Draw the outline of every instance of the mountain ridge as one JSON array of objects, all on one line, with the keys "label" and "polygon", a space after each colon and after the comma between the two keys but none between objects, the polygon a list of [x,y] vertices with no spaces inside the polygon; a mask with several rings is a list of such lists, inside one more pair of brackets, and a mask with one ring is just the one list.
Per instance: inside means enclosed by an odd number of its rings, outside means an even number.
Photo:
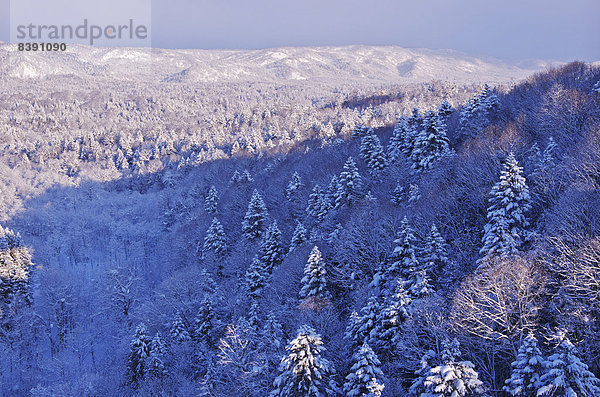
[{"label": "mountain ridge", "polygon": [[155,83],[186,83],[191,84],[221,82],[266,82],[279,83],[311,81],[326,84],[396,84],[421,82],[435,80],[454,81],[458,83],[485,82],[502,83],[520,80],[553,64],[547,61],[524,61],[521,66],[487,57],[476,57],[453,50],[437,50],[406,48],[395,46],[371,46],[365,45],[306,47],[284,47],[250,50],[153,49],[147,48],[103,48],[78,45],[70,45],[65,53],[16,53],[16,45],[0,44],[0,61],[0,72],[4,77],[24,79],[38,78],[72,74],[89,77],[106,78],[117,80],[142,80]]}]

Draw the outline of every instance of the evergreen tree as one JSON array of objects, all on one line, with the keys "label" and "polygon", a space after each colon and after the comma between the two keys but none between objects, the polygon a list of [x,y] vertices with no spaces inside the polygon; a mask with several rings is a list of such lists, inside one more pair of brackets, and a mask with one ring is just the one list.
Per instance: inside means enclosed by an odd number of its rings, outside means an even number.
[{"label": "evergreen tree", "polygon": [[255,257],[250,265],[247,270],[245,276],[245,288],[247,295],[251,298],[256,299],[260,297],[263,290],[267,283],[268,275],[263,265],[259,259]]},{"label": "evergreen tree", "polygon": [[408,310],[411,300],[404,288],[402,280],[398,279],[396,288],[393,294],[384,301],[383,309],[377,318],[372,340],[377,351],[385,358],[390,358],[401,337],[401,326],[409,317],[409,312]]},{"label": "evergreen tree", "polygon": [[385,154],[379,138],[374,134],[373,129],[369,129],[366,135],[361,139],[360,154],[361,158],[365,161],[369,168],[374,171],[379,171],[385,168],[386,162]]},{"label": "evergreen tree", "polygon": [[431,397],[431,394],[425,394],[425,390],[426,388],[425,383],[429,375],[432,368],[433,361],[439,357],[433,350],[428,350],[423,355],[419,363],[419,368],[415,372],[415,378],[412,383],[409,389],[410,396]]},{"label": "evergreen tree", "polygon": [[446,132],[446,127],[439,115],[433,112],[428,112],[423,121],[422,129],[416,137],[415,144],[411,154],[412,168],[418,171],[425,171],[431,169],[434,163],[443,156],[450,153],[449,142]]},{"label": "evergreen tree", "polygon": [[447,118],[450,114],[452,114],[454,110],[451,104],[445,99],[444,99],[438,110],[438,115],[443,118]]},{"label": "evergreen tree", "polygon": [[316,245],[312,250],[304,270],[304,276],[301,281],[302,285],[300,296],[308,307],[319,307],[324,304],[327,304],[331,297],[327,289],[327,273],[321,253]]},{"label": "evergreen tree", "polygon": [[300,221],[298,221],[292,237],[289,252],[292,252],[295,248],[300,246],[308,241],[308,232],[304,226]]},{"label": "evergreen tree", "polygon": [[500,104],[499,99],[490,89],[489,85],[485,84],[483,89],[479,97],[479,103],[481,107],[481,110],[487,113],[493,112],[497,110]]},{"label": "evergreen tree", "polygon": [[372,295],[368,300],[366,305],[360,310],[360,314],[353,312],[349,320],[349,323],[344,334],[344,338],[349,341],[353,350],[358,349],[364,342],[369,344],[376,343],[374,338],[372,339],[373,332],[378,327],[378,320],[382,307],[380,297]]},{"label": "evergreen tree", "polygon": [[329,362],[321,355],[325,349],[320,336],[310,326],[304,325],[299,328],[297,335],[286,347],[287,354],[283,358],[279,366],[280,373],[274,381],[274,388],[269,395],[273,397],[322,397],[335,394],[335,389],[331,385],[328,378],[334,372]]},{"label": "evergreen tree", "polygon": [[349,157],[344,166],[344,168],[339,177],[339,185],[335,201],[335,207],[339,207],[344,204],[350,205],[362,197],[362,180],[355,163],[351,156]]},{"label": "evergreen tree", "polygon": [[186,328],[180,313],[176,312],[175,316],[170,329],[169,335],[172,341],[176,343],[183,343],[192,340]]},{"label": "evergreen tree", "polygon": [[473,97],[461,108],[459,123],[459,134],[474,137],[478,135],[480,131],[484,129],[489,122],[488,116],[493,114],[499,108],[499,99],[490,89],[487,83],[480,94]]},{"label": "evergreen tree", "polygon": [[344,395],[348,397],[361,397],[365,396],[372,397],[380,397],[385,386],[382,382],[383,374],[380,368],[381,363],[374,352],[366,342],[353,354],[353,363],[349,373],[346,377],[346,382],[343,389]]},{"label": "evergreen tree", "polygon": [[353,130],[352,132],[352,136],[355,137],[361,137],[368,131],[368,127],[365,127],[361,125],[356,125]]},{"label": "evergreen tree", "polygon": [[236,184],[240,182],[241,178],[241,176],[238,170],[235,170],[230,180],[230,184]]},{"label": "evergreen tree", "polygon": [[263,233],[264,224],[268,215],[266,207],[262,198],[257,190],[254,190],[245,216],[242,223],[242,229],[245,236],[251,240],[255,239]]},{"label": "evergreen tree", "polygon": [[477,395],[483,392],[482,387],[483,383],[478,379],[478,374],[474,369],[474,365],[468,361],[456,361],[460,355],[459,345],[456,339],[451,342],[447,340],[443,341],[443,350],[441,355],[443,364],[430,369],[429,374],[423,383],[425,391],[420,396],[451,397],[460,397],[464,396]]},{"label": "evergreen tree", "polygon": [[241,174],[239,180],[240,183],[250,183],[254,181],[250,173],[246,168]]},{"label": "evergreen tree", "polygon": [[267,230],[261,243],[260,250],[260,260],[266,275],[270,276],[275,268],[283,261],[283,249],[281,239],[281,233],[275,220]]},{"label": "evergreen tree", "polygon": [[328,204],[329,202],[328,208],[336,208],[338,207],[338,203],[336,199],[341,188],[341,185],[338,177],[334,175],[331,180],[327,188],[327,193],[326,191],[327,198]]},{"label": "evergreen tree", "polygon": [[541,375],[542,375],[546,364],[546,359],[538,347],[537,340],[533,334],[528,334],[523,340],[517,354],[516,360],[511,364],[512,368],[511,377],[505,381],[504,390],[512,396],[537,397],[537,392]]},{"label": "evergreen tree", "polygon": [[423,121],[423,117],[421,114],[419,109],[415,107],[412,111],[411,115],[408,120],[409,125],[411,125],[415,127],[420,127]]},{"label": "evergreen tree", "polygon": [[149,358],[147,367],[150,376],[155,379],[160,379],[164,377],[167,373],[164,361],[167,351],[165,343],[161,337],[159,332],[157,332],[152,340],[149,345]]},{"label": "evergreen tree", "polygon": [[215,331],[216,313],[215,313],[212,300],[206,295],[200,305],[199,311],[193,322],[194,326],[193,338],[196,343],[203,343],[207,346],[214,346],[216,339]]},{"label": "evergreen tree", "polygon": [[545,370],[540,379],[537,396],[561,396],[584,397],[600,396],[600,379],[596,378],[588,369],[587,365],[581,361],[577,355],[577,351],[575,347],[565,335],[555,353],[548,357],[548,362]]},{"label": "evergreen tree", "polygon": [[266,341],[265,346],[268,349],[262,349],[264,350],[271,351],[278,350],[283,347],[283,329],[281,325],[273,312],[268,312],[264,324],[262,328],[262,337],[263,341]]},{"label": "evergreen tree", "polygon": [[484,229],[483,246],[480,252],[484,257],[478,262],[484,261],[495,255],[503,257],[517,253],[527,235],[526,229],[529,224],[525,216],[526,212],[531,208],[529,191],[525,179],[522,175],[522,169],[511,152],[505,163],[499,182],[495,184],[491,191],[490,205],[487,212],[488,222]]},{"label": "evergreen tree", "polygon": [[528,152],[529,153],[528,160],[530,167],[532,171],[532,175],[537,174],[539,170],[543,167],[543,156],[537,143],[538,142],[534,142]]},{"label": "evergreen tree", "polygon": [[400,117],[397,123],[394,128],[392,136],[388,144],[387,151],[388,161],[392,163],[396,162],[400,157],[401,154],[404,153],[404,140],[408,130],[409,126],[406,117]]},{"label": "evergreen tree", "polygon": [[550,137],[547,145],[543,153],[543,165],[544,169],[547,169],[553,166],[555,162],[555,154],[557,147],[557,145],[553,138],[554,137]]},{"label": "evergreen tree", "polygon": [[261,312],[260,307],[257,301],[253,300],[251,303],[250,308],[248,313],[248,317],[246,322],[249,330],[249,334],[251,335],[252,342],[255,343],[260,331],[261,327]]},{"label": "evergreen tree", "polygon": [[[32,303],[31,288],[31,279],[30,270],[33,266],[31,254],[27,248],[23,246],[20,234],[8,228],[4,228],[0,225],[0,317],[9,313],[14,313],[17,307],[23,305],[29,305]],[[5,306],[11,306],[10,310]]]},{"label": "evergreen tree", "polygon": [[225,255],[227,251],[227,238],[225,234],[224,230],[221,224],[217,218],[213,218],[213,220],[209,228],[206,233],[203,246],[203,257],[209,252],[213,252],[216,258],[222,259]]},{"label": "evergreen tree", "polygon": [[401,146],[402,151],[406,157],[406,158],[411,159],[413,155],[413,152],[415,149],[420,127],[417,126],[413,123],[409,123],[404,133],[402,141],[402,148]]},{"label": "evergreen tree", "polygon": [[399,183],[393,191],[391,196],[391,200],[394,204],[399,205],[406,199],[405,189]]},{"label": "evergreen tree", "polygon": [[478,127],[480,126],[475,125],[475,120],[479,112],[479,96],[475,96],[469,100],[461,109],[459,117],[459,135],[466,135],[471,137],[475,137],[479,133]]},{"label": "evergreen tree", "polygon": [[290,181],[289,182],[285,192],[285,195],[288,200],[293,201],[296,195],[297,191],[303,187],[304,186],[302,182],[302,180],[298,172],[294,172]]},{"label": "evergreen tree", "polygon": [[594,86],[592,90],[592,92],[594,92],[600,94],[600,79]]},{"label": "evergreen tree", "polygon": [[408,269],[414,265],[413,258],[415,258],[415,247],[416,241],[413,230],[410,226],[406,215],[402,220],[397,237],[394,241],[395,247],[390,259],[391,263],[384,268],[379,270],[374,277],[371,286],[386,291],[392,291],[396,286],[396,280],[408,274]]},{"label": "evergreen tree", "polygon": [[421,298],[429,295],[435,292],[435,290],[431,284],[430,278],[427,270],[422,263],[418,261],[415,254],[413,253],[404,264],[407,277],[406,285],[409,292],[413,299]]},{"label": "evergreen tree", "polygon": [[130,344],[130,350],[128,358],[128,379],[132,388],[137,388],[144,380],[148,371],[146,364],[149,357],[151,340],[147,335],[146,327],[143,323],[137,326],[133,339]]},{"label": "evergreen tree", "polygon": [[414,203],[420,199],[421,195],[419,186],[414,184],[410,184],[409,186],[408,197],[408,201],[410,204]]},{"label": "evergreen tree", "polygon": [[449,265],[449,261],[446,242],[438,230],[435,224],[433,224],[430,231],[429,235],[427,236],[425,248],[423,252],[423,266],[426,271],[431,277],[434,284],[438,284],[440,273],[441,275],[443,269]]},{"label": "evergreen tree", "polygon": [[[312,216],[319,222],[322,222],[324,218],[327,214],[331,206],[330,201],[324,192],[322,191],[320,186],[317,183],[313,188],[309,197],[308,205],[306,211]],[[336,189],[337,192],[337,186]]]},{"label": "evergreen tree", "polygon": [[215,214],[217,211],[218,197],[218,193],[214,185],[212,185],[209,190],[205,200],[205,211],[210,214]]}]

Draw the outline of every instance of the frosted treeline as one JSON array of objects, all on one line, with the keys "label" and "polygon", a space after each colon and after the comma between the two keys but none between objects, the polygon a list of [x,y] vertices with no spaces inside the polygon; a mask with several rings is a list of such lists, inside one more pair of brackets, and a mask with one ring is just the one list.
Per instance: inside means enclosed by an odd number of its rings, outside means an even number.
[{"label": "frosted treeline", "polygon": [[[533,76],[508,90],[485,86],[458,92],[435,85],[414,87],[399,96],[391,90],[372,104],[373,92],[348,92],[332,102],[294,88],[265,88],[266,102],[246,97],[244,87],[233,100],[211,98],[182,85],[159,92],[142,86],[130,103],[122,90],[109,95],[90,90],[87,103],[77,94],[60,96],[55,102],[23,93],[3,94],[3,116],[8,118],[2,170],[6,183],[4,224],[0,232],[0,384],[5,395],[342,396],[593,396],[600,395],[600,312],[600,229],[595,218],[600,211],[600,97],[596,91],[600,68],[574,63]],[[91,146],[75,137],[89,127]],[[156,157],[141,161],[139,156],[145,149]],[[69,155],[76,168],[61,168]],[[214,141],[207,140],[202,131],[214,131]]]}]

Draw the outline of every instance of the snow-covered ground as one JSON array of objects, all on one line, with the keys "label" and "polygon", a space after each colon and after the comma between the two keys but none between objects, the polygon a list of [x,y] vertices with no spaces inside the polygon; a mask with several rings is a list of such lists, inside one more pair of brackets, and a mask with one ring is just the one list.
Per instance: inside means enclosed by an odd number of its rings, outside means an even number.
[{"label": "snow-covered ground", "polygon": [[183,50],[87,47],[78,45],[69,46],[65,53],[30,52],[17,52],[16,45],[0,44],[0,71],[3,76],[14,78],[36,78],[52,75],[82,75],[104,77],[115,79],[192,83],[209,82],[263,82],[284,83],[291,80],[317,82],[329,84],[344,83],[411,83],[435,80],[454,81],[458,83],[483,82],[502,83],[521,79],[550,64],[545,61],[532,61],[510,64],[494,59],[473,57],[459,52],[446,50],[410,49],[392,46],[294,47],[253,50]]}]

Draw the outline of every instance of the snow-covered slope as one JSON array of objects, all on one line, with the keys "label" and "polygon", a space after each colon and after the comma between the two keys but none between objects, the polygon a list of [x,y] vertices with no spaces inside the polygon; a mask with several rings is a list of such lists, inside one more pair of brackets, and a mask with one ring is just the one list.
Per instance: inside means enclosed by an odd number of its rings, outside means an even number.
[{"label": "snow-covered slope", "polygon": [[78,75],[82,77],[96,76],[102,78],[134,80],[142,79],[148,82],[174,82],[191,83],[214,82],[264,82],[283,83],[293,81],[307,81],[327,83],[410,83],[435,80],[455,81],[460,83],[475,82],[504,82],[521,79],[546,66],[545,62],[528,63],[529,67],[520,67],[492,59],[482,59],[447,50],[408,49],[390,46],[304,47],[251,50],[172,50],[156,49],[100,48],[71,45],[65,53],[19,52],[14,45],[0,44],[0,72],[2,76],[12,78],[39,78],[54,75]]}]

